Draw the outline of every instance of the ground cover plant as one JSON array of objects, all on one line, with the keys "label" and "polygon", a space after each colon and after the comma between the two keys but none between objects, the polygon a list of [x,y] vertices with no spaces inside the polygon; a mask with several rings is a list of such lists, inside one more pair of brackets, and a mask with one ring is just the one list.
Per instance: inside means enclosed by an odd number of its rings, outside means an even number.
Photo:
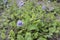
[{"label": "ground cover plant", "polygon": [[[48,9],[45,10],[45,7],[42,7],[42,5],[35,5],[35,2],[32,1],[30,1],[29,0],[25,2],[24,5],[23,5],[19,7],[17,6],[16,2],[14,2],[11,6],[9,6],[9,8],[4,8],[4,11],[3,14],[1,15],[1,17],[0,17],[0,38],[1,40],[50,40],[48,38],[52,38],[52,37],[54,34],[59,34],[60,33],[60,21],[59,21],[60,19],[59,19],[60,12],[59,11],[60,9],[59,9],[60,7],[55,7],[55,9],[53,11],[48,11]],[[11,0],[8,1],[10,4]],[[16,1],[16,0],[15,0]],[[42,9],[43,8],[43,9]],[[58,36],[58,35],[57,36]]]}]

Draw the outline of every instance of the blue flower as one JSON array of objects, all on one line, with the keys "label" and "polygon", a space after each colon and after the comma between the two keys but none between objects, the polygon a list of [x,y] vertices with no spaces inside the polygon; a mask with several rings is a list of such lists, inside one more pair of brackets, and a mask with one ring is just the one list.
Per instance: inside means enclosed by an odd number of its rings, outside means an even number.
[{"label": "blue flower", "polygon": [[7,2],[7,0],[3,0],[3,3],[6,4]]},{"label": "blue flower", "polygon": [[22,26],[23,24],[24,23],[20,20],[17,21],[17,26]]},{"label": "blue flower", "polygon": [[44,4],[42,7],[42,10],[46,10],[46,6]]},{"label": "blue flower", "polygon": [[19,8],[24,5],[24,2],[23,1],[19,1],[18,0],[17,5]]}]

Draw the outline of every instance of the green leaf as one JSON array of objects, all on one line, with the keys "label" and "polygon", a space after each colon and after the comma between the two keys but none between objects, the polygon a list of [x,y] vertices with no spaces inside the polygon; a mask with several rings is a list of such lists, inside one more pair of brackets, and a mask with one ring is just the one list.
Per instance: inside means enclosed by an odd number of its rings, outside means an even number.
[{"label": "green leaf", "polygon": [[17,40],[24,40],[24,37],[21,35],[17,35]]},{"label": "green leaf", "polygon": [[5,33],[1,33],[1,38],[3,39],[7,38],[6,37]]},{"label": "green leaf", "polygon": [[14,40],[14,38],[11,38],[11,40]]},{"label": "green leaf", "polygon": [[14,38],[15,36],[15,34],[13,30],[11,30],[9,34],[9,36]]},{"label": "green leaf", "polygon": [[25,40],[33,40],[31,36],[31,33],[27,32],[26,32],[25,36]]},{"label": "green leaf", "polygon": [[29,30],[37,30],[38,31],[39,30],[37,26],[35,25],[30,25],[26,28]]},{"label": "green leaf", "polygon": [[41,37],[37,40],[46,40],[46,38]]},{"label": "green leaf", "polygon": [[16,27],[16,23],[17,22],[13,21],[9,23],[10,26],[15,27]]},{"label": "green leaf", "polygon": [[38,32],[34,33],[34,36],[32,37],[37,38],[38,36]]},{"label": "green leaf", "polygon": [[49,32],[54,33],[56,31],[56,27],[51,27],[50,29],[49,27]]}]

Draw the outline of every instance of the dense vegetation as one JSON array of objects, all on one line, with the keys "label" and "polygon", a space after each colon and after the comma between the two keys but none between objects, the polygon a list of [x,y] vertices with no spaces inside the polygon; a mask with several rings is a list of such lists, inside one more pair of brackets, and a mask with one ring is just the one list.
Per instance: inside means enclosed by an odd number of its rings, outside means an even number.
[{"label": "dense vegetation", "polygon": [[[24,3],[23,3],[19,6],[17,6],[16,1],[17,0],[14,0],[14,3],[13,4],[9,4],[12,2],[11,0],[7,0],[9,1],[5,3],[9,3],[8,4],[3,3],[3,1],[1,0],[0,6],[1,4],[0,9],[1,10],[3,11],[1,13],[0,11],[1,16],[0,17],[0,40],[50,40],[50,39],[54,37],[52,36],[58,37],[58,33],[60,36],[59,32],[60,34],[60,14],[59,10],[60,12],[60,7],[56,6],[58,5],[52,6],[55,7],[51,10],[50,11],[51,7],[49,10],[49,6],[45,5],[47,6],[45,6],[40,5],[42,4],[38,5],[37,2],[33,1],[29,1],[29,0]],[[57,0],[53,1],[56,2],[56,1]],[[58,40],[57,37],[56,39]]]}]

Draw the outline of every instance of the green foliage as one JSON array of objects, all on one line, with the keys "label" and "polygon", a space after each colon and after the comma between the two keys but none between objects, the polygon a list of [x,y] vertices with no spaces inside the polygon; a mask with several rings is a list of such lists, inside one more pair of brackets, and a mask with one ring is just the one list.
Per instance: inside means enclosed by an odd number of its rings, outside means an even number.
[{"label": "green foliage", "polygon": [[1,38],[4,40],[6,37],[5,33],[1,33]]},{"label": "green foliage", "polygon": [[[32,2],[30,1],[28,1],[24,4],[26,5],[24,5],[20,8],[17,7],[15,2],[9,9],[5,9],[5,13],[1,16],[5,19],[4,22],[2,20],[3,24],[2,23],[3,27],[1,28],[5,28],[3,29],[7,28],[11,29],[9,30],[9,34],[8,34],[10,38],[10,40],[36,40],[34,39],[39,40],[47,40],[47,37],[51,37],[53,34],[54,33],[59,33],[60,29],[60,22],[56,20],[56,16],[53,15],[59,10],[54,10],[54,12],[48,12],[47,14],[45,10],[42,10],[42,6],[40,5],[36,5]],[[19,20],[21,20],[25,23],[20,27],[17,26],[17,22]],[[5,38],[5,34],[1,33],[3,34],[0,34],[4,36],[0,36],[4,39]]]},{"label": "green foliage", "polygon": [[9,34],[11,40],[14,40],[15,36],[15,34],[13,30],[11,30]]},{"label": "green foliage", "polygon": [[15,34],[14,36],[14,31],[12,29],[10,32],[10,36],[14,38]]},{"label": "green foliage", "polygon": [[37,40],[46,40],[46,38],[41,37]]},{"label": "green foliage", "polygon": [[21,35],[17,35],[17,40],[24,40],[24,37]]},{"label": "green foliage", "polygon": [[25,35],[25,40],[33,40],[31,36],[31,33],[27,32]]}]

